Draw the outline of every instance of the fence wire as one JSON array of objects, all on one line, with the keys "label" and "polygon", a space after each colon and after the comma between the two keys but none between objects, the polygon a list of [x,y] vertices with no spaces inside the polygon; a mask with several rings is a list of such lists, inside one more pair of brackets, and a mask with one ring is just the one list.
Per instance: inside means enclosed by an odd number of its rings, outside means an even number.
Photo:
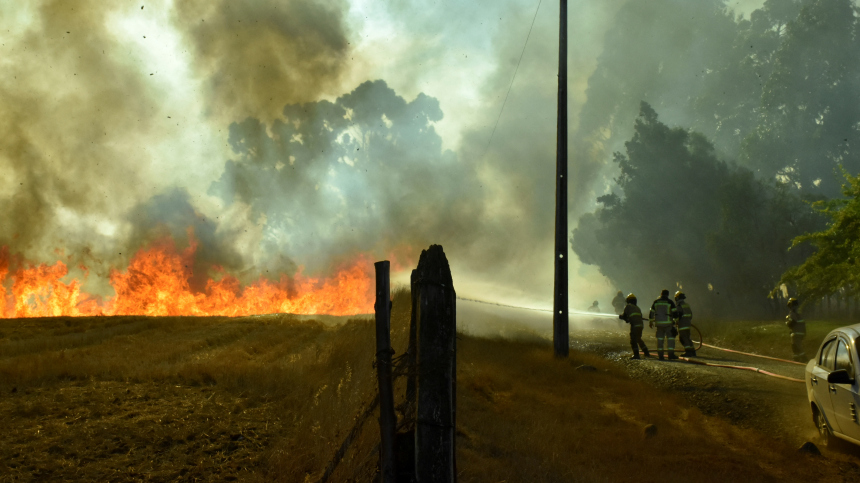
[{"label": "fence wire", "polygon": [[[379,395],[377,390],[375,396],[357,416],[354,424],[331,459],[322,476],[318,479],[316,483],[326,483],[332,476],[367,421],[379,406]],[[416,422],[415,413],[415,395],[407,393],[401,403],[395,406],[395,412],[398,416],[398,422],[396,426],[397,432],[413,430]],[[399,378],[412,375],[417,376],[416,365],[411,363],[412,347],[399,356],[392,358],[392,383]],[[368,458],[379,453],[380,444],[378,442],[369,454]],[[374,368],[378,365],[375,357],[372,363]]]}]

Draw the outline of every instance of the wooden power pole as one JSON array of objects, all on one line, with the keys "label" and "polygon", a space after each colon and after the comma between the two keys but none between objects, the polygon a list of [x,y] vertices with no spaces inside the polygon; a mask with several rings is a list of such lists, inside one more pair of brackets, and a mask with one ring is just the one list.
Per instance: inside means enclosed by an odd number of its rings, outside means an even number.
[{"label": "wooden power pole", "polygon": [[380,455],[380,462],[379,466],[381,483],[394,483],[396,474],[395,451],[396,416],[394,406],[392,374],[391,364],[393,351],[390,342],[390,312],[391,308],[390,295],[390,261],[385,261],[375,262],[376,280],[376,300],[374,305],[376,321],[376,356],[379,390],[381,443],[379,451]]},{"label": "wooden power pole", "polygon": [[555,243],[555,263],[553,331],[555,357],[568,357],[569,351],[568,285],[567,241],[568,237],[567,211],[567,173],[568,153],[567,130],[567,0],[560,0],[559,55],[557,126],[557,157]]}]

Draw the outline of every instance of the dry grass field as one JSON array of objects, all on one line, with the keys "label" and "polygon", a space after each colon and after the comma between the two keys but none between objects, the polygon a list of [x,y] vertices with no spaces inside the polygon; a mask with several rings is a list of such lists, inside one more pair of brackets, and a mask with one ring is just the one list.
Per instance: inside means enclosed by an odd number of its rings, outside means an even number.
[{"label": "dry grass field", "polygon": [[[178,318],[112,317],[3,320],[0,332],[0,481],[318,481],[358,421],[363,421],[328,481],[373,481],[379,432],[375,414],[360,418],[375,396],[373,321],[369,318],[341,321],[274,315],[237,318]],[[573,352],[568,360],[554,360],[549,342],[534,336],[513,341],[461,335],[458,344],[458,473],[461,482],[658,481],[789,481],[850,480],[860,477],[857,466],[802,454],[764,435],[697,412],[680,399],[628,377],[622,368],[593,354]],[[393,344],[399,355],[404,349],[409,316],[409,294],[401,291],[394,294]],[[654,424],[657,434],[646,437],[645,426]],[[585,364],[596,370],[576,369]],[[403,380],[396,389],[403,394]]]}]

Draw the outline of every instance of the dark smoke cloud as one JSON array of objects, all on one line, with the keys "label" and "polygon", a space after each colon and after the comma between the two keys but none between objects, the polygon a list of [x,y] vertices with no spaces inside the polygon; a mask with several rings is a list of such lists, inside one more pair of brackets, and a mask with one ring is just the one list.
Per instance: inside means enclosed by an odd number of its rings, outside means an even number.
[{"label": "dark smoke cloud", "polygon": [[[269,271],[295,272],[291,257],[272,249],[272,241],[239,236],[260,220],[252,220],[243,226],[202,218],[199,195],[170,187],[174,174],[165,171],[187,163],[178,149],[163,150],[159,145],[175,138],[179,129],[175,105],[168,105],[170,82],[148,64],[150,53],[142,49],[145,38],[131,37],[133,28],[165,28],[157,25],[160,5],[121,5],[92,1],[68,2],[47,0],[5,10],[16,14],[17,21],[30,21],[24,26],[10,22],[2,47],[4,75],[0,79],[0,169],[4,173],[0,182],[0,244],[34,262],[54,262],[57,248],[72,256],[67,264],[86,263],[100,283],[91,281],[84,289],[104,294],[110,266],[122,267],[138,248],[167,233],[187,244],[187,227],[192,227],[200,244],[195,277],[202,276],[212,264],[237,271],[250,273],[253,262],[264,261]],[[196,73],[207,80],[209,114],[236,119],[251,114],[264,119],[285,103],[317,99],[323,89],[338,81],[348,47],[342,16],[346,3],[285,2],[177,2],[174,19],[191,45]],[[271,253],[262,260],[253,258],[258,249]]]},{"label": "dark smoke cloud", "polygon": [[175,24],[194,49],[194,66],[199,76],[205,80],[211,99],[209,103],[211,113],[223,119],[233,120],[251,116],[271,121],[285,104],[317,100],[320,94],[337,83],[345,66],[349,46],[342,13],[348,8],[346,1],[315,2],[310,0],[215,1],[191,0],[176,2]]},{"label": "dark smoke cloud", "polygon": [[0,78],[0,170],[3,174],[0,184],[0,245],[11,245],[13,250],[33,259],[46,258],[58,245],[73,253],[91,245],[98,248],[112,229],[102,224],[135,203],[141,197],[140,168],[149,159],[145,153],[127,148],[141,137],[157,131],[151,120],[158,112],[157,93],[135,69],[129,67],[107,27],[111,15],[122,8],[98,2],[45,1],[31,6],[34,17],[28,26],[16,34],[10,34],[3,40],[3,74]]}]

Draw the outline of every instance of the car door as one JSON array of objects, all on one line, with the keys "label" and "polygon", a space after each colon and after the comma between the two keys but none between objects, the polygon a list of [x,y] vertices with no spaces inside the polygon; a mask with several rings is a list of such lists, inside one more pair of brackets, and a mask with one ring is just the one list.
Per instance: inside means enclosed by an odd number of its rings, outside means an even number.
[{"label": "car door", "polygon": [[812,371],[811,380],[815,402],[824,415],[827,422],[832,430],[840,431],[836,420],[834,416],[833,407],[831,400],[831,393],[827,379],[829,373],[833,370],[835,363],[836,344],[837,338],[833,336],[823,344],[815,365]]},{"label": "car door", "polygon": [[855,355],[850,343],[844,337],[838,337],[834,370],[845,369],[854,381],[850,384],[828,384],[834,412],[839,431],[849,437],[860,440],[860,426],[857,412],[859,403],[858,396],[858,379],[856,369]]}]

